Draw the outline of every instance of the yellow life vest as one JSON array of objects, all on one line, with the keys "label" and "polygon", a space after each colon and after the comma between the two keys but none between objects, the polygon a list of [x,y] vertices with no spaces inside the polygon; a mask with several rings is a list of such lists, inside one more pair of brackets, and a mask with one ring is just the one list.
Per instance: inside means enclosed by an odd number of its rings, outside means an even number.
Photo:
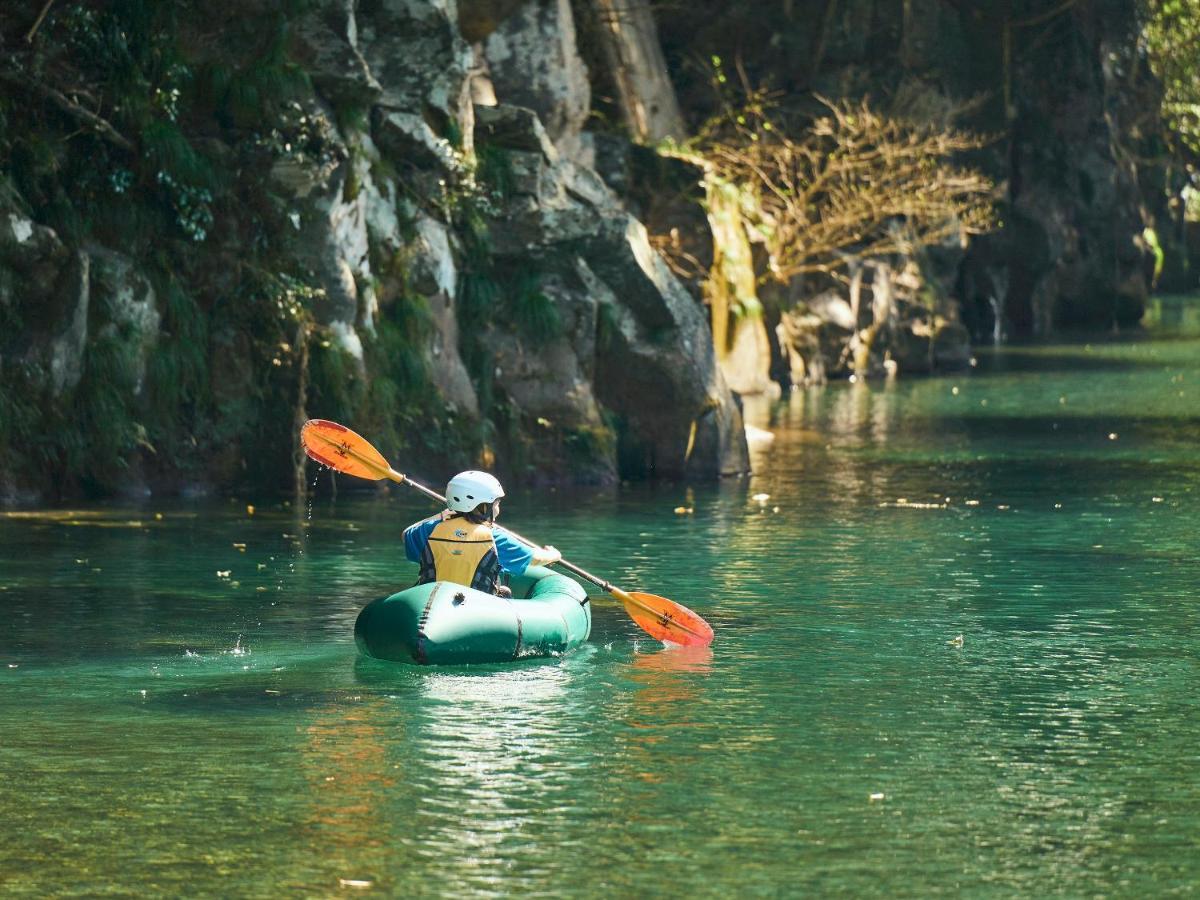
[{"label": "yellow life vest", "polygon": [[421,555],[421,569],[418,583],[445,581],[468,586],[486,593],[494,593],[499,574],[499,562],[491,526],[486,523],[474,524],[459,515],[437,524],[430,534]]}]

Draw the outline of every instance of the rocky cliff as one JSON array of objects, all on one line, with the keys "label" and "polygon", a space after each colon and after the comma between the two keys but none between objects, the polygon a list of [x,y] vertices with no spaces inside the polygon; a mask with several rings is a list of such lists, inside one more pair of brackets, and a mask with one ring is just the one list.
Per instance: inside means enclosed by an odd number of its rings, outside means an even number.
[{"label": "rocky cliff", "polygon": [[0,486],[9,498],[78,491],[210,490],[291,484],[295,423],[310,415],[342,419],[366,433],[408,470],[439,478],[448,466],[487,465],[508,476],[545,481],[608,482],[624,476],[709,478],[746,471],[747,455],[739,411],[716,363],[705,314],[648,243],[646,230],[588,164],[583,127],[589,108],[589,81],[575,46],[572,9],[565,1],[460,8],[445,0],[324,1],[226,5],[58,4],[26,44],[27,16],[5,12],[0,23],[13,59],[4,72],[3,192],[0,197],[0,367],[0,444],[6,460]]},{"label": "rocky cliff", "polygon": [[[966,363],[971,343],[1076,326],[1122,327],[1139,319],[1152,269],[1141,232],[1163,199],[1146,153],[1145,110],[1159,102],[1138,52],[1133,3],[779,0],[756,4],[519,0],[268,0],[160,3],[149,0],[62,0],[0,16],[0,496],[26,500],[58,494],[287,488],[297,476],[296,425],[310,415],[354,425],[404,468],[435,481],[453,466],[482,465],[530,481],[610,482],[621,477],[709,478],[745,471],[748,454],[734,394],[771,389],[771,380],[817,380],[845,372],[928,371]],[[747,84],[773,88],[795,114],[814,98],[871,97],[893,114],[928,123],[966,108],[965,126],[994,137],[974,161],[996,181],[1001,225],[990,235],[881,258],[854,258],[841,281],[802,278],[771,285],[754,238],[739,222],[736,197],[707,177],[702,165],[652,149],[659,139],[687,140],[718,107],[709,59]],[[690,275],[658,254],[673,245],[704,271]]]}]

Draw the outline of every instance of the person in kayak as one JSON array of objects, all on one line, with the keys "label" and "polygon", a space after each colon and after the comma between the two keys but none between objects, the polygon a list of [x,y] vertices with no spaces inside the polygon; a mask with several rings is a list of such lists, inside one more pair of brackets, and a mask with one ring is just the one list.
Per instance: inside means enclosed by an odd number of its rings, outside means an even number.
[{"label": "person in kayak", "polygon": [[421,565],[417,584],[446,581],[469,586],[485,593],[511,597],[511,591],[500,583],[500,574],[522,575],[530,565],[549,565],[561,560],[561,553],[552,547],[532,548],[493,526],[500,510],[500,501],[505,495],[500,482],[490,474],[473,470],[459,473],[449,481],[446,491],[447,510],[409,526],[404,533],[406,558]]}]

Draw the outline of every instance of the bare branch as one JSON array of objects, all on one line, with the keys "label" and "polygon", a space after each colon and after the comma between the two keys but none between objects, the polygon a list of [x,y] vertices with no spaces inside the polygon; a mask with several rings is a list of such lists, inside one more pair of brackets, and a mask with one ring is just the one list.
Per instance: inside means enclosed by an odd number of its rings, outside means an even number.
[{"label": "bare branch", "polygon": [[54,3],[56,0],[47,0],[37,18],[30,29],[25,36],[26,43],[32,43],[34,37]]},{"label": "bare branch", "polygon": [[136,147],[132,142],[117,131],[107,120],[77,104],[61,92],[45,84],[9,71],[0,70],[0,79],[20,87],[26,88],[52,102],[62,110],[99,134],[111,143],[129,152],[136,152]]},{"label": "bare branch", "polygon": [[881,115],[865,103],[834,102],[822,99],[830,113],[816,121],[802,139],[792,139],[759,111],[735,119],[752,123],[750,139],[731,138],[712,140],[704,151],[717,177],[745,187],[755,201],[758,231],[764,235],[772,277],[785,281],[797,275],[816,272],[834,273],[846,266],[848,258],[890,255],[986,229],[992,220],[992,182],[980,173],[952,165],[954,155],[984,146],[989,139],[938,125],[918,124]]}]

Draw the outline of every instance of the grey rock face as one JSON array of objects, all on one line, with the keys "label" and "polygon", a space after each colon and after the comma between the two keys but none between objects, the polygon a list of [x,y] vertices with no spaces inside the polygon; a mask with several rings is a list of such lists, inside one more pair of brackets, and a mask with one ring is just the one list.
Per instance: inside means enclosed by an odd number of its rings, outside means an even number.
[{"label": "grey rock face", "polygon": [[54,394],[59,395],[75,386],[80,379],[87,336],[89,282],[87,254],[68,251],[54,230],[35,223],[17,210],[0,208],[0,311],[20,324],[24,334],[0,334],[0,356],[22,361],[46,377]]},{"label": "grey rock face", "polygon": [[74,299],[74,308],[58,333],[51,337],[47,346],[50,382],[54,395],[60,396],[77,385],[82,375],[84,354],[88,336],[88,315],[90,299],[90,257],[85,253],[79,250],[69,270],[66,297]]},{"label": "grey rock face", "polygon": [[570,155],[574,155],[577,141],[590,107],[590,89],[586,69],[577,49],[574,20],[569,0],[530,0],[497,27],[483,45],[498,103],[529,108],[535,112],[553,142]]},{"label": "grey rock face", "polygon": [[357,0],[322,0],[293,29],[296,55],[323,95],[337,103],[365,107],[376,101],[383,92],[382,87],[371,72],[358,47],[358,28],[356,14]]},{"label": "grey rock face", "polygon": [[91,301],[102,308],[107,320],[99,330],[97,337],[113,337],[134,348],[136,369],[135,394],[140,394],[144,386],[146,360],[158,339],[160,319],[155,292],[152,285],[131,259],[117,252],[96,246],[87,246],[87,252],[91,259],[90,266]]},{"label": "grey rock face", "polygon": [[[539,147],[538,151],[510,149],[518,184],[492,228],[492,244],[498,254],[537,260],[544,269],[557,274],[553,284],[557,308],[574,311],[575,321],[567,333],[586,336],[574,349],[580,366],[564,373],[566,385],[578,384],[571,401],[576,422],[595,422],[594,399],[620,419],[624,468],[664,477],[709,477],[747,471],[748,457],[740,414],[718,367],[704,311],[650,245],[645,228],[629,214],[595,172],[559,158],[540,142],[536,119],[499,107],[485,114],[481,107],[476,142],[482,147],[497,134],[506,147]],[[607,323],[595,337],[594,364],[588,365],[588,328],[578,322],[590,315]],[[540,416],[551,407],[550,398],[527,393],[525,399],[536,407],[528,412]],[[518,128],[491,129],[489,116],[510,123],[527,122],[524,138]],[[592,380],[591,391],[581,387],[587,377]],[[560,405],[553,414],[565,415]]]},{"label": "grey rock face", "polygon": [[413,263],[408,274],[411,287],[427,298],[432,312],[435,332],[431,348],[431,375],[435,386],[448,405],[458,412],[474,417],[479,415],[478,399],[468,373],[459,353],[459,328],[455,309],[458,275],[448,231],[443,224],[426,216],[417,222],[415,240],[407,246]]},{"label": "grey rock face", "polygon": [[[285,103],[244,148],[231,133],[208,134],[205,158],[238,179],[263,178],[261,202],[242,220],[234,203],[218,198],[219,241],[172,246],[161,258],[205,264],[204,277],[184,286],[198,316],[213,308],[211,292],[223,301],[244,286],[241,263],[265,281],[298,279],[319,334],[355,360],[360,389],[398,345],[426,355],[429,371],[430,414],[450,453],[457,452],[455,428],[486,413],[496,430],[511,426],[513,447],[529,449],[528,462],[499,461],[538,478],[611,482],[618,476],[617,437],[634,473],[705,478],[747,470],[747,456],[740,414],[715,362],[704,312],[650,246],[645,230],[593,170],[574,159],[589,104],[588,78],[576,48],[569,0],[475,5],[473,41],[484,42],[499,98],[522,103],[476,108],[468,101],[472,51],[461,33],[455,0],[318,0],[292,27],[289,51],[310,77],[314,91]],[[0,361],[26,364],[52,393],[68,397],[86,372],[91,387],[96,342],[120,342],[118,364],[133,359],[136,377],[121,399],[134,419],[161,397],[145,393],[147,364],[160,338],[161,312],[174,322],[173,292],[160,297],[131,250],[92,242],[73,248],[0,194],[0,321],[21,320],[21,346],[0,334]],[[280,442],[323,372],[300,367],[309,318],[292,309],[283,351],[266,361],[249,321],[231,315],[202,323],[203,406],[237,411],[263,382],[263,363],[274,363],[272,389],[296,403],[262,430],[269,437],[235,436],[225,452],[204,458],[205,476],[229,485],[245,470],[237,442],[272,441],[271,452],[285,458]],[[458,315],[464,280],[479,271],[505,282],[495,309]],[[485,160],[473,152],[476,140],[504,158],[506,185],[481,184]],[[460,349],[477,339],[487,347],[491,371],[468,370]],[[256,230],[253,254],[241,260],[238,242]],[[470,244],[478,228],[489,232],[480,247]],[[279,220],[283,234],[262,233]],[[426,385],[419,372],[404,384]],[[538,326],[537,311],[554,321]]]},{"label": "grey rock face", "polygon": [[909,259],[863,261],[857,278],[851,278],[848,297],[832,288],[799,303],[783,313],[775,332],[794,384],[822,383],[829,378],[856,374],[860,376],[923,374],[961,369],[970,364],[970,334],[957,317],[955,306],[946,295],[937,293],[937,267],[926,261],[923,272]]},{"label": "grey rock face", "polygon": [[459,32],[454,0],[380,0],[357,10],[357,45],[373,76],[382,87],[379,103],[385,108],[418,113],[426,109],[439,113],[445,122],[466,123],[469,115],[468,72],[471,62],[470,48]]}]

